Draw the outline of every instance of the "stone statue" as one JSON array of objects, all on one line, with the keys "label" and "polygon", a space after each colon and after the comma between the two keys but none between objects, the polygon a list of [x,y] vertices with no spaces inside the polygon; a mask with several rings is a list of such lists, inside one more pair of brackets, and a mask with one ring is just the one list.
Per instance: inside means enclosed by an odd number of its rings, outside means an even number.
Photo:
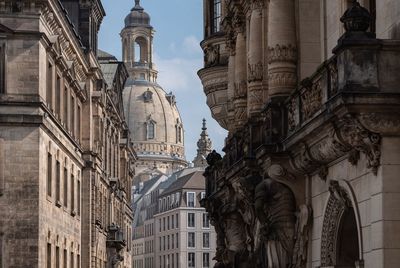
[{"label": "stone statue", "polygon": [[225,233],[225,241],[226,249],[223,255],[223,262],[226,268],[247,268],[248,266],[247,260],[248,254],[246,243],[247,238],[246,236],[246,232],[244,232],[245,222],[244,222],[241,214],[239,213],[238,208],[237,200],[234,196],[234,192],[232,186],[229,186],[231,192],[230,197],[234,197],[232,199],[224,204],[221,209],[221,213],[223,216],[223,226]]},{"label": "stone statue", "polygon": [[285,185],[269,178],[267,178],[257,185],[255,192],[255,207],[256,215],[259,221],[260,226],[259,233],[260,240],[257,247],[260,254],[260,267],[265,268],[287,268],[292,267],[292,258],[294,246],[295,230],[296,219],[295,214],[295,198],[291,190]]}]

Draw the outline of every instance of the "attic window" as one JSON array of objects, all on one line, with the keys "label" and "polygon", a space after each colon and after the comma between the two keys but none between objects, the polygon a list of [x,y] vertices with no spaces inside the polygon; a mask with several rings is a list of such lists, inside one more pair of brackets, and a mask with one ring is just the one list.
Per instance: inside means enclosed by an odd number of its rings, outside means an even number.
[{"label": "attic window", "polygon": [[143,93],[143,97],[145,102],[151,102],[153,100],[152,96],[153,94],[148,88],[147,91]]}]

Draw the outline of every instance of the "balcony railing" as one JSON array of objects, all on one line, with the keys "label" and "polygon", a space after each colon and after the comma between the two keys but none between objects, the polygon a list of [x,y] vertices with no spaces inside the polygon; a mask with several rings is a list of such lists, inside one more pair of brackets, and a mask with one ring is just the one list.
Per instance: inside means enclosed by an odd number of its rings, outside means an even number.
[{"label": "balcony railing", "polygon": [[126,246],[126,242],[124,236],[124,234],[120,227],[117,225],[110,225],[108,228],[108,234],[106,244],[107,242],[107,247],[111,248],[115,248],[119,250],[125,247]]}]

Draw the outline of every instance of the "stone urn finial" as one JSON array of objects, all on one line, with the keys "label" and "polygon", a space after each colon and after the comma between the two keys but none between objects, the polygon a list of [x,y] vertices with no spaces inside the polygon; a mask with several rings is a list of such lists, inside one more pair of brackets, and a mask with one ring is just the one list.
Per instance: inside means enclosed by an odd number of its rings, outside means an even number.
[{"label": "stone urn finial", "polygon": [[352,3],[350,8],[346,10],[346,11],[340,20],[344,25],[346,31],[349,32],[366,32],[370,26],[372,19],[372,17],[368,10],[360,5],[360,3],[355,0]]}]

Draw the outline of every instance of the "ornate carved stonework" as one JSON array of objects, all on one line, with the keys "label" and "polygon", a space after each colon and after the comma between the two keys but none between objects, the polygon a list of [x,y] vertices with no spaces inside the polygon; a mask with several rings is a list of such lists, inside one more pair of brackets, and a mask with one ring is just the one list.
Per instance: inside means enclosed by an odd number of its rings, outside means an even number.
[{"label": "ornate carved stonework", "polygon": [[288,62],[297,63],[297,48],[291,44],[285,45],[276,44],[275,47],[269,47],[268,50],[269,54],[268,55],[269,62],[270,64],[274,62]]},{"label": "ornate carved stonework", "polygon": [[260,9],[264,8],[265,4],[265,0],[252,0],[251,3],[251,8],[254,10]]},{"label": "ornate carved stonework", "polygon": [[331,181],[329,189],[330,195],[326,209],[323,224],[322,230],[321,245],[321,267],[333,267],[336,263],[336,253],[337,247],[336,242],[336,238],[338,231],[340,225],[341,217],[345,211],[351,207],[351,202],[346,191],[341,187],[337,181]]},{"label": "ornate carved stonework", "polygon": [[246,98],[247,94],[247,83],[246,81],[242,81],[238,83],[235,83],[234,85],[235,89],[234,96],[236,98]]},{"label": "ornate carved stonework", "polygon": [[297,82],[297,76],[295,73],[291,72],[272,72],[270,71],[268,75],[269,83],[269,87],[276,87],[292,85],[293,87],[294,88]]},{"label": "ornate carved stonework", "polygon": [[322,105],[322,95],[321,80],[319,79],[312,84],[310,88],[307,88],[301,96],[302,104],[302,115],[304,120],[310,119],[321,107]]},{"label": "ornate carved stonework", "polygon": [[298,99],[296,98],[291,98],[288,105],[288,129],[289,131],[293,131],[299,123],[298,108]]},{"label": "ornate carved stonework", "polygon": [[[353,155],[362,152],[366,157],[368,162],[367,167],[372,169],[373,173],[377,175],[377,170],[380,164],[381,151],[380,150],[381,135],[377,133],[371,132],[361,125],[358,119],[350,115],[346,115],[345,117],[341,119],[339,132],[340,136],[344,143],[353,148]],[[358,159],[353,157],[352,160],[352,164],[356,163]]]},{"label": "ornate carved stonework", "polygon": [[204,60],[205,62],[205,67],[209,67],[217,65],[219,62],[219,45],[208,45],[204,50],[205,56]]},{"label": "ornate carved stonework", "polygon": [[264,70],[262,62],[258,62],[257,64],[248,64],[248,81],[250,82],[261,81],[263,80],[263,76]]}]

